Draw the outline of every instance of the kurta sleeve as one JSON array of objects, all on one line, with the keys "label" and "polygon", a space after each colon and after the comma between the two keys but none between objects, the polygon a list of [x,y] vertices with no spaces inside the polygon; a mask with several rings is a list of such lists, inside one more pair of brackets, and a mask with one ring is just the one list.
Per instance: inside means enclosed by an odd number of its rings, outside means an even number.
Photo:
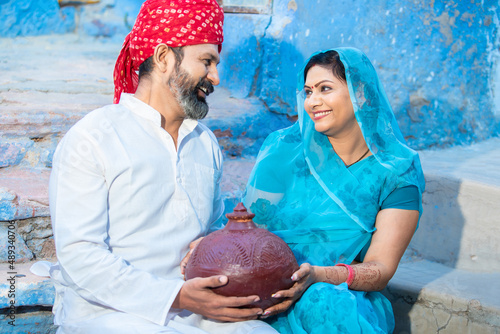
[{"label": "kurta sleeve", "polygon": [[214,167],[214,182],[213,205],[213,209],[208,227],[206,234],[216,231],[224,227],[224,221],[222,216],[224,212],[225,208],[224,199],[222,195],[221,186],[222,179],[223,173],[223,156],[216,138],[210,131],[210,137],[213,142],[214,148],[214,159],[213,163]]},{"label": "kurta sleeve", "polygon": [[50,205],[57,255],[60,268],[60,272],[68,286],[82,298],[90,302],[144,318],[155,323],[162,325],[168,320],[170,307],[184,282],[181,278],[169,279],[158,277],[135,267],[111,251],[108,242],[108,186],[105,177],[106,166],[99,152],[99,145],[92,136],[82,130],[74,129],[64,137],[55,154],[49,188]]}]

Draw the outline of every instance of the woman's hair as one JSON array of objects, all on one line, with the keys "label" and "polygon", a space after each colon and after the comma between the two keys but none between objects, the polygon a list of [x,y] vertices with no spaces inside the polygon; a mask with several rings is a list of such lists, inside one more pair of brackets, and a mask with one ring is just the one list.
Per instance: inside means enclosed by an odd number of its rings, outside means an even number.
[{"label": "woman's hair", "polygon": [[339,57],[338,53],[334,50],[330,50],[330,51],[319,53],[311,57],[304,70],[304,81],[306,80],[307,74],[310,69],[311,68],[316,65],[332,70],[333,75],[337,78],[346,82],[345,68]]}]

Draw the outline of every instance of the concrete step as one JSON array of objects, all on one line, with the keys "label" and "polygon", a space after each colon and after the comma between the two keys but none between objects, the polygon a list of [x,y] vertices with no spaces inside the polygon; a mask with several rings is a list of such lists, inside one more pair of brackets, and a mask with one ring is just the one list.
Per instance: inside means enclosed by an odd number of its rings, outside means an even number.
[{"label": "concrete step", "polygon": [[[72,94],[113,94],[112,69],[122,45],[105,39],[101,40],[85,38],[72,33],[66,35],[53,35],[33,37],[12,38],[0,38],[0,70],[3,74],[0,78],[0,92],[14,91],[45,92]],[[12,103],[8,99],[6,103]]]},{"label": "concrete step", "polygon": [[421,151],[420,154],[427,184],[423,198],[424,210],[419,227],[411,243],[410,247],[424,258],[433,261],[444,264],[450,267],[478,272],[500,272],[500,138],[494,138],[480,143],[464,147],[455,147],[442,150],[431,150]]},{"label": "concrete step", "polygon": [[500,138],[494,138],[474,145],[423,151],[419,151],[426,180],[426,190],[423,196],[423,212],[418,229],[414,236],[397,272],[384,292],[392,302],[397,321],[395,333],[477,333],[500,334],[500,328],[500,169]]},{"label": "concrete step", "polygon": [[[0,115],[0,167],[18,166],[43,168],[50,167],[53,153],[57,144],[70,127],[89,112],[102,106],[112,103],[114,89],[112,76],[116,58],[121,48],[121,44],[104,40],[95,40],[73,35],[7,39],[0,39],[0,70],[3,74],[0,78],[0,104],[2,108]],[[207,118],[203,121],[216,133],[226,156],[255,155],[265,137],[272,131],[291,124],[285,116],[269,113],[263,102],[252,96],[244,100],[232,98],[228,90],[218,87],[208,99],[211,109]]]},{"label": "concrete step", "polygon": [[[48,186],[51,169],[13,167],[0,169],[0,262],[7,261],[8,230],[14,231],[16,235],[16,244],[17,260],[20,262],[50,258],[55,256],[50,218],[48,192]],[[221,188],[226,207],[226,213],[231,212],[236,204],[240,201],[246,185],[246,180],[255,161],[251,158],[227,158],[224,163],[224,170]],[[9,224],[16,227],[9,229]]]},{"label": "concrete step", "polygon": [[15,232],[15,241],[16,259],[20,262],[53,257],[55,252],[52,235],[48,197],[48,186],[50,169],[2,168],[0,174],[0,262],[8,260],[8,231]]},{"label": "concrete step", "polygon": [[112,101],[113,86],[111,70],[116,58],[116,51],[120,46],[116,44],[99,42],[90,43],[74,35],[33,37],[10,39],[0,39],[0,103],[2,111],[0,115],[0,167],[18,166],[43,168],[51,166],[52,155],[58,142],[70,126],[90,111]]},{"label": "concrete step", "polygon": [[426,260],[420,260],[401,263],[396,273],[383,293],[388,297],[392,304],[396,319],[395,333],[427,334],[431,333],[450,334],[500,334],[500,272],[483,273],[451,268],[442,264]]}]

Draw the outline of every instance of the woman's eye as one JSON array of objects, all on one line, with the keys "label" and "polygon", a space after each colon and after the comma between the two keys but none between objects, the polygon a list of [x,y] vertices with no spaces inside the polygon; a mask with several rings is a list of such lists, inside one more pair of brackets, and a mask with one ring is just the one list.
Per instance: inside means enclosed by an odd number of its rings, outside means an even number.
[{"label": "woman's eye", "polygon": [[311,95],[312,93],[312,91],[308,90],[306,90],[305,89],[304,94],[306,97]]},{"label": "woman's eye", "polygon": [[322,92],[331,90],[331,88],[327,86],[322,86],[321,89]]}]

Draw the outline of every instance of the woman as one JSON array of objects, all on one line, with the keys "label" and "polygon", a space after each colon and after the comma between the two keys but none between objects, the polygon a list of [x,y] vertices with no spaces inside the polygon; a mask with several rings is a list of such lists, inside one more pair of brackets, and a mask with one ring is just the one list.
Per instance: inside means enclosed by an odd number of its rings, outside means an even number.
[{"label": "woman", "polygon": [[301,267],[292,277],[296,284],[289,290],[277,292],[274,297],[283,299],[280,303],[266,310],[263,317],[282,333],[388,333],[394,330],[394,318],[390,303],[379,291],[385,287],[392,276],[417,226],[421,211],[421,195],[424,190],[424,179],[417,153],[406,145],[376,72],[369,60],[361,51],[351,48],[339,48],[313,55],[299,75],[298,122],[291,127],[272,133],[263,144],[248,183],[244,203],[256,216],[253,221],[284,239],[292,249]]}]

